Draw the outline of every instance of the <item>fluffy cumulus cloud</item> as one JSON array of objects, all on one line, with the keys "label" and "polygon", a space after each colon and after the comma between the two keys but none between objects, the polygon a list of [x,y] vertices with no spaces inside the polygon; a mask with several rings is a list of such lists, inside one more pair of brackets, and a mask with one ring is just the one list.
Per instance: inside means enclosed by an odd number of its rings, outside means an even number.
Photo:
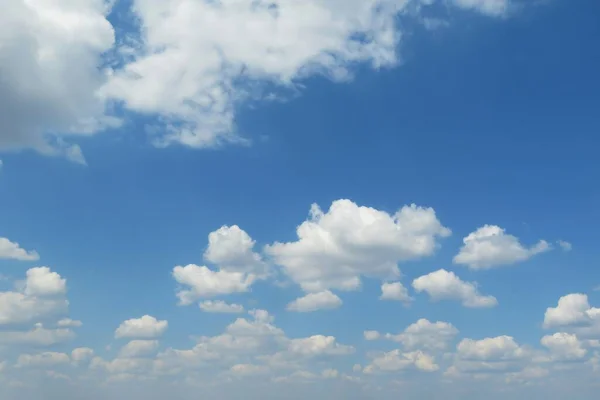
[{"label": "fluffy cumulus cloud", "polygon": [[206,297],[211,297],[236,293],[247,292],[255,280],[255,277],[241,272],[229,272],[224,270],[214,271],[205,266],[199,266],[192,264],[185,266],[178,266],[173,269],[173,277],[183,288],[178,291],[177,295],[182,305],[188,305],[201,298]]},{"label": "fluffy cumulus cloud", "polygon": [[348,290],[355,290],[361,287],[361,276],[385,278],[399,277],[399,270],[397,264],[402,261],[417,259],[432,255],[438,246],[438,239],[450,235],[450,230],[441,224],[432,208],[424,208],[413,205],[403,207],[394,214],[364,206],[360,206],[349,200],[337,200],[332,203],[328,211],[324,212],[316,204],[311,207],[309,219],[300,224],[297,229],[298,241],[283,243],[277,242],[269,246],[265,250],[293,281],[297,283],[307,292],[317,292],[329,289]]},{"label": "fluffy cumulus cloud", "polygon": [[150,339],[162,336],[168,327],[168,321],[164,320],[159,320],[153,316],[145,315],[144,316],[127,320],[120,324],[120,326],[115,330],[115,338],[141,338]]},{"label": "fluffy cumulus cloud", "polygon": [[544,327],[547,329],[557,328],[569,330],[585,336],[596,335],[600,335],[600,308],[590,306],[587,295],[580,293],[573,293],[560,298],[556,307],[548,307],[544,316]]},{"label": "fluffy cumulus cloud", "polygon": [[410,296],[405,286],[400,282],[386,282],[382,284],[381,289],[382,293],[380,297],[381,300],[392,300],[399,301],[404,303],[408,303],[413,300]]},{"label": "fluffy cumulus cloud", "polygon": [[527,260],[536,255],[550,250],[550,246],[546,241],[541,240],[536,244],[528,248],[522,245],[517,237],[506,233],[504,229],[494,225],[486,225],[473,232],[463,239],[464,244],[460,251],[454,258],[454,263],[457,264],[465,265],[474,270],[483,270],[505,265],[510,265]]},{"label": "fluffy cumulus cloud", "polygon": [[315,293],[311,293],[299,298],[288,304],[287,308],[289,311],[304,312],[311,312],[319,310],[335,309],[342,305],[342,301],[338,296],[327,290]]},{"label": "fluffy cumulus cloud", "polygon": [[[20,247],[19,243],[13,242],[8,239],[4,237],[0,237],[0,259],[10,259],[24,261],[35,261],[39,260],[39,254],[34,250],[29,251]],[[0,162],[0,167],[2,165]]]},{"label": "fluffy cumulus cloud", "polygon": [[464,360],[477,361],[487,361],[491,362],[498,361],[513,361],[524,357],[526,351],[516,343],[513,337],[507,336],[497,336],[499,337],[486,338],[481,340],[465,339],[460,342],[457,346],[457,352],[460,358]]},{"label": "fluffy cumulus cloud", "polygon": [[68,307],[68,302],[66,298],[66,280],[61,277],[58,273],[52,271],[47,267],[36,267],[29,269],[26,273],[26,279],[16,284],[16,289],[13,291],[0,292],[0,326],[5,325],[29,324],[34,323],[54,317],[66,314]]},{"label": "fluffy cumulus cloud", "polygon": [[575,360],[579,360],[585,357],[587,353],[587,351],[579,340],[576,335],[561,332],[545,336],[541,339],[541,344],[545,347],[549,349],[554,360],[565,360],[570,361]]},{"label": "fluffy cumulus cloud", "polygon": [[230,304],[225,302],[221,300],[211,301],[213,300],[207,300],[200,303],[199,306],[202,311],[210,313],[240,313],[244,312],[244,306],[237,304]]},{"label": "fluffy cumulus cloud", "polygon": [[219,266],[219,269],[230,272],[239,272],[256,275],[258,277],[268,274],[268,265],[264,262],[259,254],[254,252],[255,242],[247,233],[236,225],[231,226],[224,226],[208,235],[208,247],[204,254],[204,258],[206,261]]},{"label": "fluffy cumulus cloud", "polygon": [[469,376],[476,377],[481,377],[491,374],[495,375],[502,374],[509,378],[516,380],[523,379],[523,374],[526,369],[533,366],[531,362],[533,354],[532,350],[524,346],[519,345],[513,337],[504,335],[503,336],[491,337],[478,340],[472,339],[464,339],[460,341],[453,356],[452,364],[444,373],[449,377]]},{"label": "fluffy cumulus cloud", "polygon": [[385,338],[402,344],[404,348],[412,350],[417,349],[426,349],[430,351],[440,350],[444,350],[459,332],[451,323],[439,321],[435,322],[431,322],[426,319],[419,319],[418,321],[410,325],[401,334],[386,334]]},{"label": "fluffy cumulus cloud", "polygon": [[[193,264],[185,266],[176,266],[173,270],[172,276],[181,286],[177,293],[181,305],[189,305],[200,299],[228,295],[234,293],[241,293],[249,291],[251,286],[259,280],[269,277],[269,265],[262,260],[262,256],[254,251],[255,241],[243,230],[234,224],[233,226],[224,226],[208,235],[208,246],[204,254],[204,259],[216,267],[212,269],[206,266],[200,266]],[[204,302],[199,305],[202,309],[211,307],[214,311],[216,303],[223,309],[223,303]]]},{"label": "fluffy cumulus cloud", "polygon": [[455,273],[442,269],[415,279],[412,284],[414,289],[418,292],[425,292],[430,296],[433,301],[448,300],[456,300],[461,302],[465,307],[476,308],[483,308],[496,306],[498,303],[495,297],[488,295],[482,295],[479,291],[475,283],[467,282],[462,281]]}]

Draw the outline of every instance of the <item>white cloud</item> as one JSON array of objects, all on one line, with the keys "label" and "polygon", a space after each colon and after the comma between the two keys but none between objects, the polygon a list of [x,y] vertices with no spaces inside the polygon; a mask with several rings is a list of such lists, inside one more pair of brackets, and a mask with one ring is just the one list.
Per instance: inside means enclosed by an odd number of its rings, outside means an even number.
[{"label": "white cloud", "polygon": [[498,303],[495,297],[480,294],[478,289],[476,283],[464,282],[452,272],[442,269],[415,279],[412,284],[414,289],[419,293],[424,291],[429,294],[433,301],[446,300],[458,300],[466,307],[476,308],[491,307],[496,306]]},{"label": "white cloud", "polygon": [[572,250],[572,244],[569,242],[562,240],[558,240],[557,243],[563,251],[568,252]]},{"label": "white cloud", "polygon": [[412,350],[416,349],[437,350],[442,350],[446,348],[451,340],[458,334],[458,330],[450,323],[440,321],[432,322],[426,319],[419,319],[418,321],[410,325],[402,333],[395,335],[386,333],[385,338],[401,343],[407,349]]},{"label": "white cloud", "polygon": [[378,340],[381,336],[381,335],[378,331],[374,331],[373,330],[369,331],[364,331],[363,334],[365,340],[369,341]]},{"label": "white cloud", "polygon": [[[224,2],[161,0],[136,0],[134,9],[144,29],[141,49],[134,51],[134,58],[123,68],[115,71],[102,91],[105,96],[123,101],[129,109],[145,113],[161,115],[166,121],[166,134],[158,138],[161,144],[176,142],[193,147],[213,146],[223,142],[240,142],[240,138],[235,135],[234,106],[251,95],[245,86],[234,83],[238,81],[270,82],[288,87],[292,81],[315,74],[323,74],[339,78],[347,77],[349,63],[367,62],[377,66],[393,65],[396,61],[396,46],[401,36],[395,26],[394,16],[404,5],[405,1],[387,0],[368,1],[352,0],[343,2],[310,0],[299,2],[283,0],[252,2]],[[368,39],[359,41],[356,34]]]},{"label": "white cloud", "polygon": [[115,338],[139,338],[150,339],[162,336],[168,327],[168,322],[165,320],[159,321],[154,316],[145,315],[140,318],[127,320],[120,324],[120,326],[115,330]]},{"label": "white cloud", "polygon": [[318,293],[311,293],[299,298],[288,304],[287,309],[288,311],[303,312],[312,312],[320,310],[328,310],[337,308],[342,305],[342,300],[330,291],[326,290]]},{"label": "white cloud", "polygon": [[496,17],[505,15],[508,11],[510,6],[510,0],[452,0],[456,6],[481,12],[481,13]]},{"label": "white cloud", "polygon": [[[194,147],[214,146],[224,142],[244,142],[236,133],[234,108],[247,98],[268,97],[267,93],[256,96],[248,86],[236,82],[263,82],[285,87],[293,86],[293,82],[312,75],[326,75],[338,80],[350,77],[348,69],[353,63],[368,63],[377,68],[396,65],[397,61],[396,49],[402,35],[396,24],[396,16],[404,11],[410,0],[349,0],[263,1],[250,3],[166,0],[135,0],[133,8],[143,27],[140,49],[134,49],[132,59],[122,68],[115,70],[102,90],[103,95],[123,102],[130,110],[163,116],[166,134],[157,138],[158,144],[165,145],[175,142]],[[489,15],[501,15],[504,10],[498,0],[457,0],[453,3],[460,7],[478,10]],[[206,27],[200,32],[196,26]]]},{"label": "white cloud", "polygon": [[28,296],[36,296],[38,297],[62,295],[66,293],[66,280],[62,278],[58,273],[52,271],[47,267],[36,267],[28,270],[26,274],[27,276],[25,285],[24,294]]},{"label": "white cloud", "polygon": [[252,274],[256,276],[265,276],[268,271],[268,267],[259,254],[254,252],[255,241],[243,230],[236,225],[231,226],[224,226],[208,235],[208,247],[204,254],[204,259],[209,262],[218,265],[221,270],[229,272],[238,272]]},{"label": "white cloud", "polygon": [[64,353],[52,352],[43,352],[45,353],[33,354],[34,355],[26,354],[20,355],[17,362],[17,367],[48,367],[57,365],[62,364],[67,364],[71,362],[69,355]]},{"label": "white cloud", "polygon": [[159,344],[158,340],[132,340],[122,347],[119,353],[119,358],[134,358],[145,357],[150,356],[155,354],[158,349]]},{"label": "white cloud", "polygon": [[587,295],[579,293],[575,293],[564,296],[559,299],[557,307],[551,307],[547,308],[544,318],[544,327],[548,328],[569,326],[586,325],[591,323],[597,317],[600,321],[600,309],[596,308],[592,308],[589,304]]},{"label": "white cloud", "polygon": [[83,325],[81,321],[75,320],[73,320],[69,318],[65,318],[58,321],[57,324],[58,327],[80,327]]},{"label": "white cloud", "polygon": [[439,366],[435,363],[435,359],[431,356],[421,351],[403,353],[397,349],[382,354],[373,358],[370,364],[363,369],[363,372],[368,374],[380,371],[383,372],[393,372],[410,368],[415,368],[422,371],[429,372],[433,372],[438,370]]},{"label": "white cloud", "polygon": [[[10,259],[22,261],[35,261],[39,260],[39,254],[34,250],[29,251],[24,249],[20,247],[19,243],[12,242],[8,239],[4,237],[0,237],[0,259]],[[0,141],[0,149],[1,147],[1,139]],[[0,94],[1,97],[1,91]]]},{"label": "white cloud", "polygon": [[[215,265],[216,269],[211,269],[205,266],[199,266],[192,264],[185,266],[176,266],[173,270],[172,276],[181,286],[177,293],[181,305],[189,305],[202,298],[207,298],[249,291],[251,286],[258,280],[265,279],[269,276],[269,268],[258,253],[253,252],[255,241],[244,231],[235,225],[232,226],[224,226],[208,235],[208,246],[204,254],[204,259]],[[217,303],[204,303],[211,306]]]},{"label": "white cloud", "polygon": [[414,300],[409,296],[408,291],[402,284],[401,282],[387,282],[382,284],[381,289],[382,293],[380,297],[381,300],[394,300],[403,302],[408,303]]},{"label": "white cloud", "polygon": [[255,276],[251,274],[248,275],[241,272],[230,272],[223,270],[214,271],[205,266],[199,266],[191,264],[184,267],[180,266],[176,266],[173,271],[173,276],[176,281],[187,289],[181,289],[176,293],[181,305],[188,305],[201,298],[206,297],[211,297],[236,293],[247,292],[255,280]]},{"label": "white cloud", "polygon": [[433,254],[438,246],[437,238],[449,236],[450,230],[442,226],[438,220],[433,209],[407,205],[393,215],[376,209],[357,205],[349,200],[338,200],[333,202],[328,212],[324,213],[316,204],[311,207],[310,218],[297,228],[298,242],[276,243],[265,248],[266,252],[272,256],[276,263],[282,266],[285,273],[307,292],[317,292],[329,289],[356,290],[361,286],[361,276],[387,278],[399,276],[398,262],[425,257]]},{"label": "white cloud", "polygon": [[354,352],[354,348],[350,346],[339,344],[334,336],[314,335],[306,338],[294,339],[289,340],[288,350],[292,353],[304,356],[337,355],[346,355]]},{"label": "white cloud", "polygon": [[489,362],[512,361],[521,359],[527,355],[527,351],[516,343],[513,337],[507,336],[497,336],[499,337],[486,338],[481,340],[463,339],[457,346],[457,354],[461,359],[471,361],[485,361]]},{"label": "white cloud", "polygon": [[198,338],[194,348],[182,350],[170,348],[159,354],[154,362],[153,371],[160,374],[176,371],[204,368],[217,373],[222,372],[235,375],[252,375],[269,371],[278,373],[285,370],[303,370],[313,366],[312,360],[323,360],[330,357],[341,357],[349,355],[355,351],[354,347],[338,343],[335,337],[320,334],[298,338],[288,338],[282,330],[274,325],[274,318],[263,310],[253,310],[249,312],[252,318],[239,318],[229,325],[221,335]]},{"label": "white cloud", "polygon": [[90,348],[77,348],[71,351],[71,359],[74,363],[78,365],[81,364],[91,361],[94,355],[94,350]]},{"label": "white cloud", "polygon": [[579,360],[586,356],[587,350],[582,347],[582,343],[578,339],[576,335],[561,332],[545,336],[541,340],[541,344],[550,350],[552,356],[552,360],[559,361],[564,361]]},{"label": "white cloud", "polygon": [[505,233],[505,230],[497,226],[491,225],[486,225],[473,232],[463,239],[464,244],[460,251],[454,258],[454,263],[465,265],[474,270],[482,270],[504,265],[508,265],[524,261],[536,255],[551,250],[550,246],[546,241],[542,240],[535,245],[529,248],[524,247],[515,236]]},{"label": "white cloud", "polygon": [[[398,15],[412,15],[416,9],[409,0],[307,0],[303,1],[273,0],[251,1],[133,0],[131,9],[134,16],[123,22],[134,30],[139,26],[140,36],[127,35],[116,39],[114,30],[107,18],[115,1],[97,0],[61,0],[51,1],[32,0],[25,2],[14,2],[4,7],[0,20],[0,36],[5,44],[0,50],[0,58],[12,61],[3,71],[4,80],[0,86],[0,104],[4,105],[1,116],[5,128],[0,136],[0,149],[32,148],[44,154],[62,156],[83,164],[85,159],[79,146],[65,142],[67,135],[89,135],[108,127],[118,127],[121,121],[111,115],[116,103],[127,111],[156,117],[156,125],[150,126],[158,146],[179,143],[192,147],[209,147],[229,142],[248,143],[237,133],[235,110],[245,102],[274,96],[265,86],[295,90],[298,82],[307,77],[324,75],[338,81],[351,78],[350,69],[357,64],[365,64],[377,69],[397,65],[397,48],[403,34],[396,22]],[[453,0],[450,4],[494,16],[504,15],[509,0]],[[130,16],[119,8],[118,15]],[[98,68],[107,61],[111,67]]]},{"label": "white cloud", "polygon": [[13,1],[3,4],[3,11],[0,17],[0,35],[3,45],[0,49],[0,59],[12,61],[3,65],[0,87],[1,119],[4,123],[0,136],[0,150],[32,148],[44,154],[64,156],[78,162],[84,162],[79,147],[65,143],[61,138],[52,135],[57,132],[86,134],[83,126],[94,120],[101,121],[104,110],[104,102],[96,96],[96,92],[104,82],[104,74],[99,68],[101,54],[112,48],[114,41],[113,28],[105,17],[109,11],[105,0],[89,0],[73,1],[65,0],[47,1],[34,0],[30,1]]},{"label": "white cloud", "polygon": [[66,292],[66,280],[56,273],[45,267],[38,267],[27,270],[25,281],[18,284],[17,291],[0,292],[0,325],[19,324],[31,323],[67,313],[68,302],[64,296]]},{"label": "white cloud", "polygon": [[213,300],[207,300],[200,303],[199,306],[202,311],[212,313],[240,313],[244,312],[244,308],[242,305],[234,304],[229,304],[221,300],[211,301]]},{"label": "white cloud", "polygon": [[76,335],[71,329],[59,328],[61,329],[45,329],[41,324],[37,324],[32,330],[26,331],[0,331],[0,344],[19,345],[44,346],[49,346],[68,341],[74,339]]}]

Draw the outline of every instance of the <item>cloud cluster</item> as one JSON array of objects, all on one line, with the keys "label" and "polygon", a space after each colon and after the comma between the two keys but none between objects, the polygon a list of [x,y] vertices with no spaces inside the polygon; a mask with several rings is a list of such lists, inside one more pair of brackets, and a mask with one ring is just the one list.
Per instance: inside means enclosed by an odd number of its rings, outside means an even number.
[{"label": "cloud cluster", "polygon": [[67,291],[66,280],[48,267],[35,267],[27,270],[25,280],[15,282],[15,290],[0,292],[0,345],[19,346],[48,346],[67,341],[76,337],[73,328],[82,326],[81,321],[75,321],[65,317],[68,311],[69,302],[66,297]]},{"label": "cloud cluster", "polygon": [[[4,123],[0,138],[0,150],[32,148],[44,154],[62,156],[79,163],[86,163],[80,147],[68,140],[122,125],[118,110],[150,116],[155,122],[148,131],[154,133],[153,142],[160,147],[175,143],[195,148],[216,146],[226,143],[247,143],[249,139],[240,135],[236,127],[236,108],[249,101],[269,99],[278,93],[265,89],[271,87],[295,90],[298,81],[320,74],[335,80],[349,80],[353,66],[363,64],[378,68],[395,66],[398,60],[397,47],[404,35],[397,21],[399,17],[411,17],[420,22],[419,10],[446,4],[496,17],[508,13],[509,0],[346,0],[310,0],[302,1],[280,0],[237,1],[181,0],[132,0],[130,11],[111,14],[114,2],[105,0],[51,1],[32,0],[24,2],[14,1],[4,7],[0,17],[1,59],[11,61],[4,64],[0,89],[1,118]],[[116,29],[108,20],[119,22],[128,29]]]},{"label": "cloud cluster", "polygon": [[333,202],[326,213],[316,204],[311,207],[309,219],[300,224],[297,229],[298,241],[283,243],[277,242],[266,247],[265,251],[273,258],[274,262],[282,267],[284,272],[306,292],[318,292],[330,289],[345,290],[357,290],[361,285],[361,276],[386,279],[398,277],[400,272],[397,266],[399,262],[417,259],[432,255],[439,245],[437,239],[449,236],[451,231],[441,224],[432,208],[425,208],[414,205],[404,206],[394,214],[368,207],[360,206],[349,200],[342,199]]}]

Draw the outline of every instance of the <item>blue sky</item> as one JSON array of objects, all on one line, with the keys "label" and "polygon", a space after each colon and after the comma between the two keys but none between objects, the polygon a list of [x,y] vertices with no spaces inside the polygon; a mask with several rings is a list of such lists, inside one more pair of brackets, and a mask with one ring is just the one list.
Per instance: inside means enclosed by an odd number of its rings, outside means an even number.
[{"label": "blue sky", "polygon": [[10,399],[60,398],[199,398],[237,399],[242,395],[281,399],[290,384],[297,399],[326,395],[332,398],[496,398],[595,398],[600,362],[600,285],[593,226],[598,222],[597,108],[600,98],[597,4],[593,1],[422,0],[326,0],[257,2],[255,9],[242,1],[80,1],[12,2],[0,26],[0,195],[0,381]]}]

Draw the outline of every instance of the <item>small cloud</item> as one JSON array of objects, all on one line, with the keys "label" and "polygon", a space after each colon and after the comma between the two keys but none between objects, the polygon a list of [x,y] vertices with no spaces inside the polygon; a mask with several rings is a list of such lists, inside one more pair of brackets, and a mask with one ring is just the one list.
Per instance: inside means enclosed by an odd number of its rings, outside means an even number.
[{"label": "small cloud", "polygon": [[561,240],[558,240],[557,243],[559,246],[563,251],[568,252],[572,250],[572,244],[569,242]]},{"label": "small cloud", "polygon": [[600,285],[596,286],[593,290],[594,291],[600,291]]}]

